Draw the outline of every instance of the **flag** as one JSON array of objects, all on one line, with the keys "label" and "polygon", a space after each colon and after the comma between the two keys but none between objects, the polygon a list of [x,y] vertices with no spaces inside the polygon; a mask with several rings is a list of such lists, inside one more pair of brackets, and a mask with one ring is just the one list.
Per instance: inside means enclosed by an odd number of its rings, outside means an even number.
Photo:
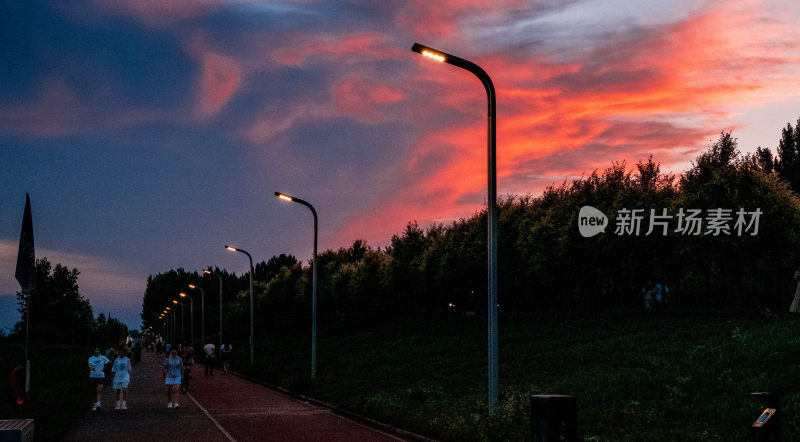
[{"label": "flag", "polygon": [[31,211],[29,196],[26,192],[26,203],[24,211],[15,276],[21,287],[22,291],[29,291],[35,289],[36,285],[34,241]]}]

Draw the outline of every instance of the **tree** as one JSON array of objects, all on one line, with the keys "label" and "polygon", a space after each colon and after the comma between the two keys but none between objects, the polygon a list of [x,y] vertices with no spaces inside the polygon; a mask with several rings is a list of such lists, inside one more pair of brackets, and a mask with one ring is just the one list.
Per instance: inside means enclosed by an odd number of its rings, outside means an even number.
[{"label": "tree", "polygon": [[25,294],[17,292],[19,310],[23,318],[15,326],[15,333],[24,335],[25,329],[24,319],[29,308],[31,325],[29,332],[31,341],[67,343],[86,343],[90,341],[94,323],[93,313],[90,303],[80,295],[77,280],[80,272],[76,268],[71,269],[61,264],[52,265],[46,258],[36,259],[36,289],[30,294],[30,302],[26,303]]},{"label": "tree", "polygon": [[263,261],[255,265],[254,272],[254,280],[262,281],[267,283],[280,272],[283,267],[291,268],[299,261],[292,255],[281,254],[278,256],[273,256],[266,262]]},{"label": "tree", "polygon": [[790,186],[795,192],[800,193],[800,119],[798,119],[797,125],[793,128],[790,122],[782,131],[777,150],[779,160],[775,162],[775,169],[781,178],[789,183]]}]

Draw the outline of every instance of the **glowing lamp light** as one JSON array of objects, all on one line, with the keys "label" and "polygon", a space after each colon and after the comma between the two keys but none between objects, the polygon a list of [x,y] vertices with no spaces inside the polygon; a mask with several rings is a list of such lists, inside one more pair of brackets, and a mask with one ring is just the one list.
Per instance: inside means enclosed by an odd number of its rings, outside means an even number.
[{"label": "glowing lamp light", "polygon": [[196,286],[193,284],[188,284],[188,287],[192,289],[196,289]]},{"label": "glowing lamp light", "polygon": [[238,251],[238,249],[234,247],[226,245],[225,248],[231,251]]},{"label": "glowing lamp light", "polygon": [[179,294],[180,297],[185,297],[187,296],[186,293],[182,292],[180,293]]},{"label": "glowing lamp light", "polygon": [[424,56],[430,58],[439,62],[444,62],[446,58],[442,55],[428,50],[425,50],[420,53]]},{"label": "glowing lamp light", "polygon": [[176,300],[171,301],[175,304],[178,304],[178,301]]},{"label": "glowing lamp light", "polygon": [[450,303],[447,305],[451,308],[455,307],[455,304],[454,303]]},{"label": "glowing lamp light", "polygon": [[275,192],[275,195],[279,197],[278,198],[288,201],[293,201],[293,199],[291,196],[287,195],[277,192]]},{"label": "glowing lamp light", "polygon": [[205,274],[208,274],[209,275],[213,273],[209,270],[203,270],[204,275]]}]

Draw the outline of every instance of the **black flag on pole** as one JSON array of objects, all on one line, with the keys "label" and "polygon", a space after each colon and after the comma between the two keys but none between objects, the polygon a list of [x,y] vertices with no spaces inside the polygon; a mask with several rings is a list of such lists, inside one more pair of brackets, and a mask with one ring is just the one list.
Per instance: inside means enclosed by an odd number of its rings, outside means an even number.
[{"label": "black flag on pole", "polygon": [[24,211],[15,276],[21,287],[22,291],[28,292],[36,287],[34,240],[30,202],[28,194],[26,192],[26,203]]}]

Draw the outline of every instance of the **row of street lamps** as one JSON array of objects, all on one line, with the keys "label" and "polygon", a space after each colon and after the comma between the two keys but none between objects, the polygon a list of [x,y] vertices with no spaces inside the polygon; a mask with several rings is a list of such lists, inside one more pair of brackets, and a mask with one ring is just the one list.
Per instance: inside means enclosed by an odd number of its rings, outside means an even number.
[{"label": "row of street lamps", "polygon": [[[311,355],[311,379],[316,378],[316,334],[317,300],[317,265],[316,261],[317,251],[318,225],[318,220],[316,211],[311,204],[301,199],[279,192],[274,192],[275,196],[285,201],[296,202],[308,207],[312,212],[314,223],[314,233],[312,267],[312,332]],[[250,266],[250,282],[249,286],[250,308],[250,363],[254,365],[254,318],[253,295],[253,273],[254,273],[252,256],[246,250],[228,245],[224,245],[226,249],[231,251],[244,253],[248,257]],[[220,319],[222,316],[222,306],[220,303]],[[222,282],[220,278],[220,291]]]},{"label": "row of street lamps", "polygon": [[[483,83],[487,96],[487,147],[488,183],[487,187],[488,217],[488,263],[487,267],[488,281],[487,299],[488,335],[488,404],[490,414],[495,414],[498,400],[498,355],[497,304],[497,247],[496,162],[496,98],[494,86],[488,74],[479,66],[469,61],[415,42],[411,49],[429,59],[453,65],[471,72]],[[278,198],[304,205],[311,210],[314,220],[314,241],[312,265],[313,278],[312,293],[312,332],[311,355],[311,378],[316,378],[316,327],[317,305],[317,213],[313,206],[304,200],[278,192],[274,193]],[[244,253],[248,256],[250,263],[250,362],[254,364],[253,288],[252,290],[253,270],[252,256],[243,249],[226,245],[225,248],[231,251]],[[222,343],[222,278],[218,275],[220,279],[220,343]],[[202,289],[190,284],[190,288],[198,288],[203,296]],[[161,318],[169,311],[168,306]],[[202,333],[205,337],[204,325]],[[204,273],[211,274],[207,269]]]}]

